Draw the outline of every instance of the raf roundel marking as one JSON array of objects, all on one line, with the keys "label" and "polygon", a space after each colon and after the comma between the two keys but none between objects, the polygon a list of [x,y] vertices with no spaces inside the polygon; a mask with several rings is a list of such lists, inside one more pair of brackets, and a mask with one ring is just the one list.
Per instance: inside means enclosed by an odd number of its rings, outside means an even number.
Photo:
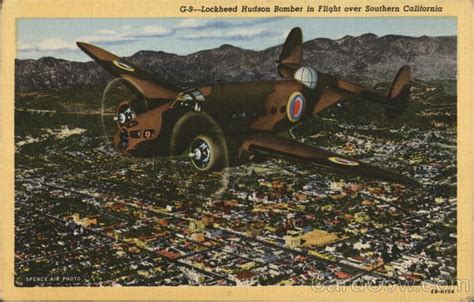
[{"label": "raf roundel marking", "polygon": [[349,166],[358,166],[359,164],[358,162],[346,159],[339,157],[333,156],[335,157],[329,157],[328,160],[337,164],[339,164]]},{"label": "raf roundel marking", "polygon": [[294,92],[294,93],[290,95],[287,105],[287,113],[288,119],[292,122],[296,122],[300,120],[303,114],[305,105],[305,99],[303,95],[299,92]]},{"label": "raf roundel marking", "polygon": [[127,71],[134,72],[135,70],[135,69],[127,64],[124,63],[116,60],[114,60],[112,61],[114,65],[122,69]]}]

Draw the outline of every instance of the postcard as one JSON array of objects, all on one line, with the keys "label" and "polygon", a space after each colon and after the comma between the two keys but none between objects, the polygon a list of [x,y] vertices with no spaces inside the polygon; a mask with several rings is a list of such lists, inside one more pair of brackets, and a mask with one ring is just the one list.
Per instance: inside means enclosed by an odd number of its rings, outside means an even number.
[{"label": "postcard", "polygon": [[470,97],[472,77],[472,4],[468,1],[307,1],[142,1],[24,1],[4,1],[2,8],[2,86],[1,135],[2,155],[1,230],[1,298],[5,300],[336,300],[473,301],[473,159],[473,123]]}]

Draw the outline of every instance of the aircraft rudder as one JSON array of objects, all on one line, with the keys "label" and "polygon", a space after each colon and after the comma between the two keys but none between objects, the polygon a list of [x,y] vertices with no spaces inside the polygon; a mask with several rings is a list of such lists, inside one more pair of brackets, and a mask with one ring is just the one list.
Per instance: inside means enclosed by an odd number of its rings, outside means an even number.
[{"label": "aircraft rudder", "polygon": [[278,62],[278,72],[281,77],[286,78],[290,78],[295,70],[301,65],[302,55],[302,43],[303,39],[302,32],[301,28],[295,26],[290,32],[287,37],[283,45]]}]

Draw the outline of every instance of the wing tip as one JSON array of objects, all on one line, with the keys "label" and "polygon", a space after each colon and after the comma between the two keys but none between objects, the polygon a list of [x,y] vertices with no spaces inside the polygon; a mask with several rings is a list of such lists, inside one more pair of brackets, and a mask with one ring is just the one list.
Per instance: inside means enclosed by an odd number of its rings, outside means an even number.
[{"label": "wing tip", "polygon": [[84,50],[93,45],[90,44],[85,42],[80,41],[76,41],[76,45],[82,50]]},{"label": "wing tip", "polygon": [[111,61],[119,59],[119,57],[114,54],[109,52],[106,50],[92,44],[80,41],[76,41],[76,45],[85,53],[93,59],[97,61]]},{"label": "wing tip", "polygon": [[408,187],[417,188],[423,187],[421,186],[423,185],[419,182],[411,178],[409,178],[407,177],[404,181],[404,185]]},{"label": "wing tip", "polygon": [[88,55],[92,57],[93,51],[95,49],[97,49],[97,47],[91,44],[84,42],[80,41],[76,41],[76,45],[84,52]]}]

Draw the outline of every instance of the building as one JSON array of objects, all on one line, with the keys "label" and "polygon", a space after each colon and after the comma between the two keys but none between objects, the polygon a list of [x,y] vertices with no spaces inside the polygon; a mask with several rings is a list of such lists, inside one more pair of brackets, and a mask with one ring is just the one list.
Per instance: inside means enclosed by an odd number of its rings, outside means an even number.
[{"label": "building", "polygon": [[80,225],[86,228],[93,225],[97,225],[97,216],[89,216],[82,219],[80,219],[80,214],[76,213],[72,214],[74,215],[62,217],[66,222],[72,220],[76,225]]},{"label": "building", "polygon": [[205,237],[203,233],[201,232],[197,232],[193,233],[191,238],[196,241],[199,242],[201,242],[205,241]]},{"label": "building", "polygon": [[261,229],[259,229],[255,227],[251,226],[245,233],[246,236],[253,238],[255,238],[261,234]]},{"label": "building", "polygon": [[360,223],[370,220],[370,217],[366,214],[368,213],[362,212],[358,212],[354,214],[354,219],[359,223]]},{"label": "building", "polygon": [[201,221],[200,221],[195,220],[191,221],[188,228],[190,232],[195,233],[193,232],[198,232],[204,229],[204,223]]},{"label": "building", "polygon": [[289,230],[288,229],[287,234],[285,237],[285,245],[291,248],[295,248],[301,245],[301,242],[302,230],[299,230],[295,229],[293,230]]},{"label": "building", "polygon": [[344,182],[342,181],[332,181],[330,184],[330,190],[335,191],[340,191],[342,190],[344,186]]},{"label": "building", "polygon": [[188,271],[190,272],[186,272],[187,277],[191,280],[196,284],[200,284],[204,283],[205,279],[205,276],[197,272],[193,271]]},{"label": "building", "polygon": [[97,225],[97,218],[95,217],[86,217],[82,219],[82,223],[83,227],[87,228],[88,227],[93,225]]},{"label": "building", "polygon": [[350,187],[351,191],[356,192],[357,192],[363,189],[363,185],[361,184],[355,183],[351,183]]},{"label": "building", "polygon": [[251,271],[243,270],[236,274],[234,278],[237,286],[249,286],[255,284],[257,281],[257,275]]},{"label": "building", "polygon": [[212,215],[208,214],[203,214],[202,218],[202,222],[205,226],[212,225],[214,222],[214,217]]}]

